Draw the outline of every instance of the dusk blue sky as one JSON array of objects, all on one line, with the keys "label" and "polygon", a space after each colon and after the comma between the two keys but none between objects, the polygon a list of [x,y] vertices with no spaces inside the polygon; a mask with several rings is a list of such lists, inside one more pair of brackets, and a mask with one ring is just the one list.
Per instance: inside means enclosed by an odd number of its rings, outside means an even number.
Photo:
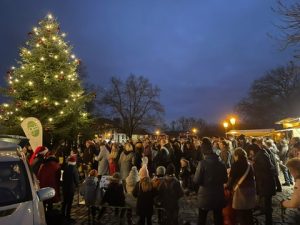
[{"label": "dusk blue sky", "polygon": [[37,22],[49,12],[56,16],[63,31],[67,33],[67,38],[74,47],[74,52],[82,61],[87,68],[90,82],[105,86],[111,76],[115,75],[124,78],[131,73],[144,76],[161,88],[161,101],[165,108],[165,117],[168,121],[183,116],[201,117],[211,122],[221,121],[226,115],[231,113],[235,104],[246,94],[252,81],[261,76],[267,71],[277,66],[286,64],[292,57],[291,49],[280,51],[278,42],[266,34],[279,35],[279,29],[273,25],[279,22],[279,16],[270,9],[276,6],[276,0],[145,0],[52,0],[46,1],[28,0],[24,1],[10,0],[1,0],[0,5],[0,74],[5,75],[5,71],[18,60],[18,49],[27,40],[27,34]]}]

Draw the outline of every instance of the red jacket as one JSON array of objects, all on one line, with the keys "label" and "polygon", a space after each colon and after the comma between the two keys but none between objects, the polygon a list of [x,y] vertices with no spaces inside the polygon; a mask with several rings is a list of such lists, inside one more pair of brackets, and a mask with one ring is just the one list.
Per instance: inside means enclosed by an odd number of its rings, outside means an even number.
[{"label": "red jacket", "polygon": [[40,183],[40,187],[42,188],[47,187],[51,187],[55,189],[55,196],[51,199],[49,200],[55,203],[60,201],[60,179],[61,171],[59,163],[55,156],[49,156],[41,166],[38,172],[38,173],[37,177]]}]

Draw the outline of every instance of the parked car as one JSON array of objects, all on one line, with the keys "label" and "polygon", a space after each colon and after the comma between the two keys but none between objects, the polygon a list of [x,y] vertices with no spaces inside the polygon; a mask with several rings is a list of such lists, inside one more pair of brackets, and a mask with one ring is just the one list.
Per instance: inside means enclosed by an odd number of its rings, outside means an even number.
[{"label": "parked car", "polygon": [[27,225],[46,225],[43,201],[52,198],[55,194],[55,190],[49,187],[40,189],[37,181],[35,177],[32,173],[27,163],[25,155],[21,151],[21,147],[14,143],[0,140],[0,224],[3,225],[22,224]]}]

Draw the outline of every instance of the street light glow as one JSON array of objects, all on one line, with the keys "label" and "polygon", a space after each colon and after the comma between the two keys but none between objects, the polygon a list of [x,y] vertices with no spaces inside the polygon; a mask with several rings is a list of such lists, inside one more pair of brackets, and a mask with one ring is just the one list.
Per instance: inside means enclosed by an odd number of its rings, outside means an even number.
[{"label": "street light glow", "polygon": [[223,124],[223,125],[225,129],[228,128],[229,125],[228,122],[225,121]]},{"label": "street light glow", "polygon": [[235,125],[236,121],[237,120],[233,117],[230,118],[230,123],[233,125]]}]

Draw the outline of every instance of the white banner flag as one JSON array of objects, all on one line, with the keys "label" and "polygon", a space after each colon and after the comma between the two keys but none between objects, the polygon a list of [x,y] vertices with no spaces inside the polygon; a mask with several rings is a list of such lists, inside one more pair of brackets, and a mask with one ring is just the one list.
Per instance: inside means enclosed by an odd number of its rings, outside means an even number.
[{"label": "white banner flag", "polygon": [[34,151],[38,146],[42,146],[43,138],[43,132],[41,122],[36,118],[32,117],[28,117],[22,121],[21,126],[26,136],[29,140],[31,146]]}]

